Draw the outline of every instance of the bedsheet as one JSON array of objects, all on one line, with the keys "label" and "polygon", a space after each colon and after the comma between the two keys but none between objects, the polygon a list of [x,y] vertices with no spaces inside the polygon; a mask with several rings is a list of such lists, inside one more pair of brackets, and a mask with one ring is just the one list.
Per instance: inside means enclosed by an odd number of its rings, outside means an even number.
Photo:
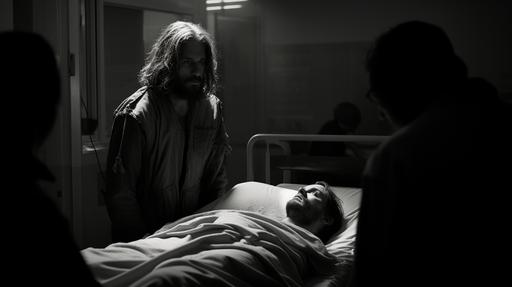
[{"label": "bedsheet", "polygon": [[329,253],[319,239],[308,231],[292,224],[286,224],[256,212],[237,210],[214,210],[192,215],[166,225],[149,237],[128,243],[115,243],[103,248],[89,248],[82,250],[82,254],[97,279],[105,286],[148,286],[152,284],[165,282],[179,286],[301,286],[308,277],[330,277],[335,271],[336,257]]},{"label": "bedsheet", "polygon": [[[332,190],[341,201],[344,212],[345,222],[345,228],[340,229],[326,244],[326,249],[338,259],[335,275],[326,278],[319,276],[314,278],[310,278],[305,282],[304,286],[309,287],[332,286],[342,287],[347,286],[354,259],[354,253],[360,201],[362,193],[360,188],[331,186]],[[199,212],[222,209],[232,209],[254,211],[281,221],[286,215],[285,208],[287,201],[295,195],[300,187],[304,186],[304,184],[298,184],[284,183],[277,186],[259,182],[250,181],[237,184],[228,192],[218,199],[200,209]]]}]

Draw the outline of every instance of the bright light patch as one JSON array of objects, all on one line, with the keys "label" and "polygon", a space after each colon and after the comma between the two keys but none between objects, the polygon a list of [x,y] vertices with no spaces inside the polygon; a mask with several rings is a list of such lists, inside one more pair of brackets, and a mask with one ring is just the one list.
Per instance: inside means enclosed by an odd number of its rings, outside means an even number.
[{"label": "bright light patch", "polygon": [[210,11],[221,10],[222,7],[220,6],[209,6],[211,7],[207,7],[207,11]]},{"label": "bright light patch", "polygon": [[225,5],[224,4],[223,9],[237,9],[242,7],[242,5]]},{"label": "bright light patch", "polygon": [[224,3],[230,3],[241,2],[245,2],[248,0],[223,0]]},{"label": "bright light patch", "polygon": [[218,4],[222,2],[222,0],[207,0],[206,3],[207,4]]}]

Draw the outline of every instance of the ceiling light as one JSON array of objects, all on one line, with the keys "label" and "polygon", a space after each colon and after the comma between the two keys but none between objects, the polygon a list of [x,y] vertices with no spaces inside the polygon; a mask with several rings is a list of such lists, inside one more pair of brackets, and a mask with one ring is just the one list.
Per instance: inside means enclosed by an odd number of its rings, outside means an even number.
[{"label": "ceiling light", "polygon": [[207,6],[207,11],[210,11],[221,10],[222,7],[220,6],[209,6],[208,8]]},{"label": "ceiling light", "polygon": [[242,5],[225,5],[224,4],[223,9],[237,9],[242,7]]}]

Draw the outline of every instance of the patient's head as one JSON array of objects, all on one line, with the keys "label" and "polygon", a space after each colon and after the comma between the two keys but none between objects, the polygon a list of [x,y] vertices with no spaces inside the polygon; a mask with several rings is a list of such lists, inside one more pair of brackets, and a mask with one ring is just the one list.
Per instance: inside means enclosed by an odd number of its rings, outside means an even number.
[{"label": "patient's head", "polygon": [[317,182],[314,184],[302,187],[294,197],[288,201],[286,206],[287,220],[310,231],[319,237],[324,243],[328,241],[331,236],[342,227],[343,221],[343,211],[340,203],[337,197],[326,182]]}]

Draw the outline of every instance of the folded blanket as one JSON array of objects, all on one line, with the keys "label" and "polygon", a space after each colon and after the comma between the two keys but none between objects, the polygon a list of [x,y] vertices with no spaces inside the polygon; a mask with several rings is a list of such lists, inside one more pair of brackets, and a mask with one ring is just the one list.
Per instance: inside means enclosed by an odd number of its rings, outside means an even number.
[{"label": "folded blanket", "polygon": [[335,272],[336,257],[330,254],[319,239],[308,231],[298,226],[284,223],[254,212],[236,210],[215,210],[189,216],[165,226],[149,237],[128,243],[116,243],[103,248],[89,248],[82,250],[82,254],[98,280],[106,286],[147,286],[153,284],[184,286],[303,286],[306,279],[315,276],[327,277]]}]

